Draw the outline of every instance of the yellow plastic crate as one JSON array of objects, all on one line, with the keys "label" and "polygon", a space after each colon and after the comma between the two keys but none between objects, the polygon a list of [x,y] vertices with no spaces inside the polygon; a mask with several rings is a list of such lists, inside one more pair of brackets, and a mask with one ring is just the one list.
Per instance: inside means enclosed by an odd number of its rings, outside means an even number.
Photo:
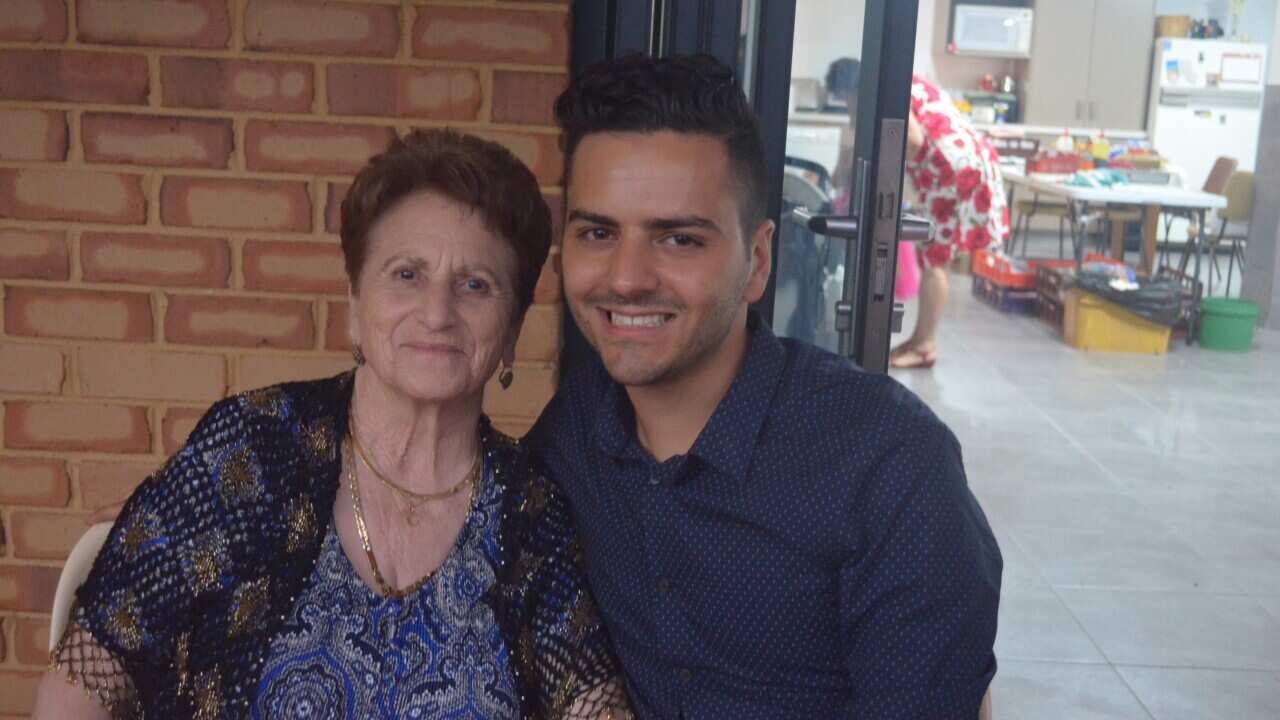
[{"label": "yellow plastic crate", "polygon": [[1088,351],[1140,353],[1161,355],[1167,353],[1172,328],[1149,321],[1099,297],[1078,289],[1070,289],[1067,294],[1064,312],[1064,337],[1069,346]]}]

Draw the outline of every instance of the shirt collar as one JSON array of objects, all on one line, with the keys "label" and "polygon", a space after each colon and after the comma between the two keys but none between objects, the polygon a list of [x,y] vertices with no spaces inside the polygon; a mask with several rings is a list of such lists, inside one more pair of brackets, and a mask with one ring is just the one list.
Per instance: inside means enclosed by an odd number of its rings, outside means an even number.
[{"label": "shirt collar", "polygon": [[[730,477],[744,477],[782,375],[785,362],[785,348],[755,310],[750,310],[748,318],[749,343],[742,367],[688,453]],[[598,446],[607,454],[620,459],[645,459],[652,458],[642,448],[636,435],[633,409],[623,387],[609,379],[597,410],[596,437]]]}]

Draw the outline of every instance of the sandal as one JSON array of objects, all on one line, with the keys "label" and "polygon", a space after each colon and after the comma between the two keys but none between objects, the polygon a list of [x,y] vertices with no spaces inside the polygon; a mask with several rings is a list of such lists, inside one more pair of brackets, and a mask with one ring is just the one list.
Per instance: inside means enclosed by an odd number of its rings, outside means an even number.
[{"label": "sandal", "polygon": [[892,353],[890,359],[890,367],[897,369],[931,369],[937,361],[937,350],[924,353],[911,348],[903,348],[896,352]]}]

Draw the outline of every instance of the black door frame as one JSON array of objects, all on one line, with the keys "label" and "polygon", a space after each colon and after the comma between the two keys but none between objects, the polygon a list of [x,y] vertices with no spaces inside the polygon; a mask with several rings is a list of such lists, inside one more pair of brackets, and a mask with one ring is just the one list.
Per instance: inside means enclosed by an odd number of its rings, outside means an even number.
[{"label": "black door frame", "polygon": [[[847,267],[846,284],[852,283],[852,343],[841,351],[870,371],[883,373],[887,365],[893,306],[892,292],[901,219],[902,169],[918,0],[866,0],[857,129],[855,133],[855,167],[867,168],[854,180],[855,209],[876,209],[858,227],[859,262]],[[574,0],[572,9],[571,72],[575,73],[591,63],[637,51],[657,56],[706,52],[739,71],[740,78],[749,78],[748,94],[755,107],[766,146],[768,181],[768,218],[780,222],[796,0],[754,0],[758,10],[753,36],[747,42],[755,47],[749,74],[744,66],[741,27],[743,5],[753,0]],[[592,352],[569,313],[565,311],[561,367],[565,371]],[[777,265],[776,259],[765,294],[755,306],[767,320],[773,317]],[[778,258],[778,236],[775,232],[773,254]]]}]

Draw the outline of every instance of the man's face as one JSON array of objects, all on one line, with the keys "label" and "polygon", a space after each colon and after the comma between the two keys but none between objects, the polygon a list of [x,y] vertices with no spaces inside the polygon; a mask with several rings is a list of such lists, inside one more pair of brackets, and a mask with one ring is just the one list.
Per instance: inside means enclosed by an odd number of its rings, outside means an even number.
[{"label": "man's face", "polygon": [[586,136],[576,148],[568,179],[563,247],[564,288],[570,309],[588,341],[600,354],[611,377],[626,386],[657,385],[718,362],[738,362],[721,352],[734,329],[744,331],[747,305],[761,297],[769,274],[772,222],[765,221],[753,231],[750,240],[744,239],[739,210],[739,194],[724,141],[704,134],[658,133],[602,133]]}]

